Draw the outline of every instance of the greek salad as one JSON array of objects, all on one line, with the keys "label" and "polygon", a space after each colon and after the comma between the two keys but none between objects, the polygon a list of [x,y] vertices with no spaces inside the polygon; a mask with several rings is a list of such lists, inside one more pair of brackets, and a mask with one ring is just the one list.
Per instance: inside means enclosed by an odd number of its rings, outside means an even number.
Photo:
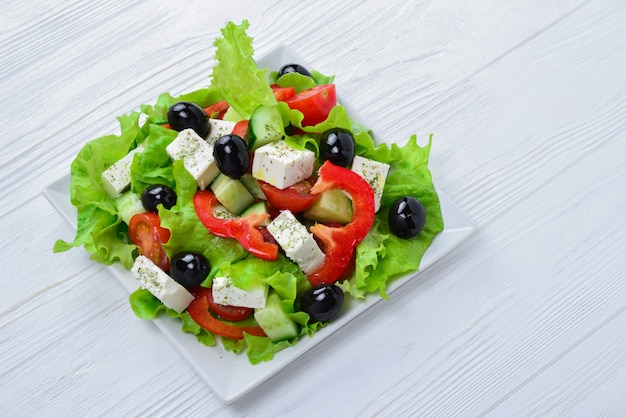
[{"label": "greek salad", "polygon": [[272,70],[257,67],[247,20],[238,25],[229,21],[215,41],[216,61],[207,87],[176,97],[164,92],[155,103],[119,117],[120,133],[97,138],[85,144],[71,165],[71,202],[77,209],[77,230],[73,242],[56,241],[55,253],[82,245],[98,263],[121,263],[138,280],[139,288],[128,297],[135,315],[146,320],[163,314],[180,319],[182,332],[194,334],[199,342],[211,347],[218,342],[232,353],[245,352],[251,364],[271,360],[275,353],[314,333],[341,314],[345,297],[360,299],[373,292],[386,299],[389,281],[419,268],[421,258],[444,223],[428,165],[431,140],[422,148],[412,136],[404,146],[375,143],[371,131],[352,118],[338,100],[334,78],[294,62]]}]

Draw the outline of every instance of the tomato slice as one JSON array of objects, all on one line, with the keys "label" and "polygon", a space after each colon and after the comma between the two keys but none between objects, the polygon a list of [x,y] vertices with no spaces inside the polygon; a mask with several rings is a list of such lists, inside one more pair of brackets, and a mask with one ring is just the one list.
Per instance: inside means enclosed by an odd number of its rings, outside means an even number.
[{"label": "tomato slice", "polygon": [[271,87],[275,97],[277,101],[284,101],[294,96],[295,94],[295,88],[293,87],[282,87],[276,84],[273,84],[269,87]]},{"label": "tomato slice", "polygon": [[296,109],[303,113],[304,117],[302,124],[304,126],[312,126],[324,121],[333,107],[337,104],[336,90],[334,84],[327,84],[314,87],[300,92],[285,101],[291,109]]},{"label": "tomato slice", "polygon": [[245,333],[256,336],[265,336],[264,331],[258,326],[240,326],[226,323],[214,317],[209,310],[209,295],[212,293],[210,288],[197,287],[191,290],[195,298],[188,307],[187,311],[195,322],[207,330],[214,334],[233,339],[243,339]]},{"label": "tomato slice", "polygon": [[132,243],[139,246],[141,254],[147,257],[164,271],[168,273],[170,262],[163,248],[162,244],[168,241],[170,237],[170,230],[160,227],[160,219],[156,213],[149,212],[145,212],[134,215],[131,219],[129,225],[129,236]]},{"label": "tomato slice", "polygon": [[311,188],[315,180],[310,179],[306,179],[284,189],[280,189],[268,183],[259,180],[258,182],[269,203],[276,209],[281,210],[289,210],[294,213],[302,212],[311,207],[317,199],[319,195],[314,195],[310,193]]},{"label": "tomato slice", "polygon": [[212,289],[208,288],[206,295],[208,302],[210,310],[217,314],[221,318],[225,320],[235,322],[243,320],[249,317],[254,313],[254,309],[245,307],[241,307],[229,305],[225,305],[219,304],[214,301],[212,293]]}]

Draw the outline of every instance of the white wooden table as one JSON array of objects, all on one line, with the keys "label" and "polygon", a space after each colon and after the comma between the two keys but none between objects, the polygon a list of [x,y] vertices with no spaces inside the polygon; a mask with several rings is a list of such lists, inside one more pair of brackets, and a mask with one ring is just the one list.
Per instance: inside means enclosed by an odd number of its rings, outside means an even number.
[{"label": "white wooden table", "polygon": [[[3,2],[0,20],[0,119],[2,152],[0,168],[0,219],[2,255],[0,305],[0,416],[184,415],[197,416],[626,416],[626,11],[626,2],[605,0],[427,1],[241,1],[88,1],[34,2]],[[217,398],[155,326],[136,318],[128,307],[126,290],[82,249],[54,255],[50,249],[57,238],[71,239],[74,233],[42,196],[41,188],[68,172],[71,160],[87,140],[116,131],[116,116],[153,101],[162,92],[181,93],[205,85],[215,52],[211,44],[226,20],[249,19],[258,55],[286,43],[319,70],[335,75],[342,96],[382,133],[403,142],[411,135],[435,134],[430,166],[436,183],[479,226],[476,234],[444,259],[422,272],[388,302],[380,303],[237,402],[228,405]]]}]

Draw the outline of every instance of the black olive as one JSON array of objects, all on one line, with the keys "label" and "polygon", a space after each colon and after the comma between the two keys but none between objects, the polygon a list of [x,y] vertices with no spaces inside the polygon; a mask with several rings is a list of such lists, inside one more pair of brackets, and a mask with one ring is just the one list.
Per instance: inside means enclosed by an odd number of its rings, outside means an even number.
[{"label": "black olive", "polygon": [[200,137],[204,138],[208,135],[210,128],[209,118],[201,107],[194,103],[188,102],[179,102],[169,107],[167,114],[168,123],[173,130],[180,131],[190,128],[194,130]]},{"label": "black olive", "polygon": [[169,273],[174,280],[186,288],[192,288],[201,284],[208,275],[210,271],[210,265],[207,259],[202,254],[194,252],[186,252],[174,256],[171,260]]},{"label": "black olive", "polygon": [[341,128],[331,128],[322,134],[320,142],[320,155],[323,160],[327,160],[339,166],[348,167],[351,165],[355,155],[355,141],[353,135],[349,130]]},{"label": "black olive", "polygon": [[147,211],[157,213],[157,207],[160,203],[168,210],[176,204],[177,196],[174,190],[167,185],[159,184],[155,184],[145,188],[141,196],[142,205]]},{"label": "black olive", "polygon": [[398,237],[407,239],[415,237],[424,227],[426,220],[426,210],[422,203],[417,199],[411,196],[406,196],[396,200],[391,206],[388,217],[389,225],[391,232]]},{"label": "black olive", "polygon": [[301,310],[309,314],[311,322],[326,322],[335,318],[342,308],[344,300],[344,295],[342,290],[337,286],[333,284],[329,285],[323,284],[314,287],[305,294],[301,301]]},{"label": "black olive", "polygon": [[281,67],[278,73],[279,77],[285,74],[290,73],[296,72],[309,77],[313,78],[312,75],[308,69],[301,65],[293,63],[289,64],[287,64]]},{"label": "black olive", "polygon": [[250,161],[250,156],[246,145],[244,141],[240,136],[233,134],[228,134],[221,137],[214,143],[213,150],[213,156],[220,172],[234,179],[238,179],[246,173],[248,169]]}]

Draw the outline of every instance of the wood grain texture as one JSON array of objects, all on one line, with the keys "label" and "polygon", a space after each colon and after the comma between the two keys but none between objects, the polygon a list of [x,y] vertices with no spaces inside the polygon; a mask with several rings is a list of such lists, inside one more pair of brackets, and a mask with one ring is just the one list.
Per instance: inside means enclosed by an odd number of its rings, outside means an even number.
[{"label": "wood grain texture", "polygon": [[[39,1],[11,4],[0,18],[0,118],[4,130],[0,166],[0,249],[4,257],[0,302],[0,416],[224,416],[624,416],[626,384],[626,222],[622,213],[626,203],[626,80],[622,74],[626,64],[626,6],[620,2],[584,1],[435,2],[431,1],[261,2],[187,1],[184,6],[160,0],[95,3],[75,0],[63,3]],[[378,304],[233,405],[219,400],[151,323],[137,319],[128,308],[126,291],[82,250],[53,255],[50,249],[57,238],[71,239],[73,233],[39,193],[47,183],[67,172],[70,162],[86,140],[117,130],[115,116],[154,101],[163,90],[179,93],[205,85],[215,55],[211,44],[225,21],[249,18],[258,56],[279,44],[287,44],[323,72],[335,74],[341,96],[358,109],[379,135],[402,143],[415,133],[422,140],[434,133],[431,167],[435,181],[478,225],[477,235],[407,284],[389,301]]]}]

